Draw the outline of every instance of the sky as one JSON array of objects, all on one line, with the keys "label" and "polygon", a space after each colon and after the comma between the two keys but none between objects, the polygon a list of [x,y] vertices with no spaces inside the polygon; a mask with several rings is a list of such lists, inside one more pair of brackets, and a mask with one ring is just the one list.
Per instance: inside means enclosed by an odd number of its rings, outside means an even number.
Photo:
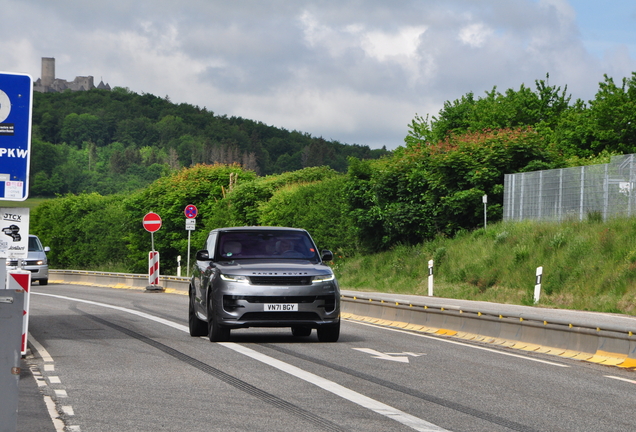
[{"label": "sky", "polygon": [[101,80],[113,87],[125,87],[138,94],[148,93],[208,109],[218,115],[239,116],[289,130],[296,130],[329,140],[389,149],[403,146],[409,123],[417,116],[437,116],[445,101],[454,101],[469,92],[481,97],[495,86],[501,91],[525,85],[534,88],[535,81],[549,76],[548,84],[567,88],[573,99],[592,100],[605,73],[619,82],[636,70],[636,1],[632,0],[145,0],[111,0],[104,2],[80,0],[0,0],[0,71],[30,74],[35,82],[41,75],[41,57],[55,57],[56,77],[71,81],[77,76],[94,76],[96,86]]}]

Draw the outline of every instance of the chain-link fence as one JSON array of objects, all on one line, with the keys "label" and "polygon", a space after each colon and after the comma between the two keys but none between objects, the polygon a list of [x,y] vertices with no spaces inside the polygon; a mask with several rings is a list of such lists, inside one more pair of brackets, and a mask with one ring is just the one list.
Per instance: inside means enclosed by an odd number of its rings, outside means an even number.
[{"label": "chain-link fence", "polygon": [[636,213],[634,187],[636,179],[636,162],[634,154],[613,156],[609,164],[585,166],[505,175],[504,184],[504,220],[522,220],[527,219],[560,221],[566,219],[582,220],[590,216],[604,219],[615,216],[631,216]]}]

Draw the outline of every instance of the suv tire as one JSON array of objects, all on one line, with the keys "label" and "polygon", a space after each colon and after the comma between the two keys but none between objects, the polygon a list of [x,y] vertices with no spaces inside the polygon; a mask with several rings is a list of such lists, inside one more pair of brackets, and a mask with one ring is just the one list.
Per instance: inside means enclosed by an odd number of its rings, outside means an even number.
[{"label": "suv tire", "polygon": [[319,342],[337,342],[339,338],[340,326],[340,321],[334,325],[322,326],[317,328],[317,334]]},{"label": "suv tire", "polygon": [[208,302],[208,337],[211,342],[224,342],[229,340],[230,334],[230,328],[222,326],[217,322],[215,315],[213,304],[213,300],[211,298]]},{"label": "suv tire", "polygon": [[194,304],[194,296],[191,290],[190,292],[189,299],[189,311],[188,316],[189,328],[189,332],[192,337],[197,337],[206,336],[208,333],[207,323],[199,319],[196,314]]}]

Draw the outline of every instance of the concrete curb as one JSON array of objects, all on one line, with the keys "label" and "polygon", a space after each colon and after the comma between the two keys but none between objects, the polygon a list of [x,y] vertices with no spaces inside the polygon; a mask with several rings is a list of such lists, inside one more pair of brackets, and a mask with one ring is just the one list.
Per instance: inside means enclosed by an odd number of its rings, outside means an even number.
[{"label": "concrete curb", "polygon": [[[344,290],[342,294],[342,318],[414,331],[488,343],[526,351],[532,351],[611,366],[636,369],[636,317],[621,316],[607,318],[607,315],[584,312],[569,311],[439,298],[380,293],[365,293]],[[50,283],[66,283],[115,288],[145,290],[148,284],[147,275],[69,270],[50,270]],[[189,277],[161,276],[160,282],[166,293],[188,295]]]}]

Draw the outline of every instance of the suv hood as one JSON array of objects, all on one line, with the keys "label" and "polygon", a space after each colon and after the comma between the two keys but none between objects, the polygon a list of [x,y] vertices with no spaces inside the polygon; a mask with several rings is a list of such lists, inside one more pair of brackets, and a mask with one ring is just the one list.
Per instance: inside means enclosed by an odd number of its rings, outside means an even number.
[{"label": "suv hood", "polygon": [[215,264],[221,272],[227,274],[247,276],[305,276],[328,275],[333,274],[332,270],[325,264],[314,264],[308,261],[303,261],[295,260],[295,262],[285,261],[279,261],[268,263],[249,261],[240,261],[218,262]]}]

